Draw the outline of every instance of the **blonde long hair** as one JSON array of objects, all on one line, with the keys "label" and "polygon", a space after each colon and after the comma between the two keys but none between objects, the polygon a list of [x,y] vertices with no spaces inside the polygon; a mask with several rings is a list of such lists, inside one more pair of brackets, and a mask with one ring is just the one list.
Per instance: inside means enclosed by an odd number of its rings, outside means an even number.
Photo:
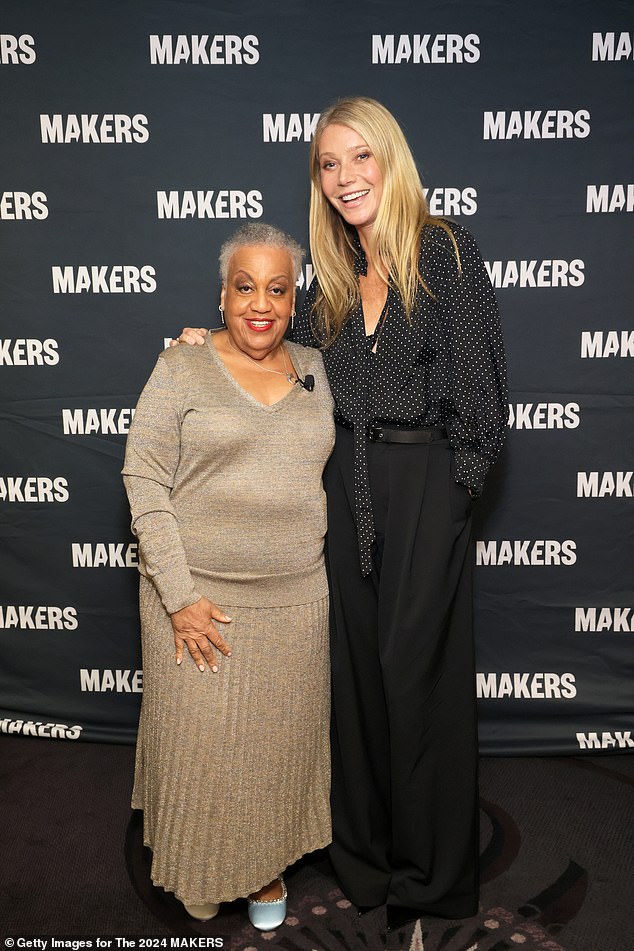
[{"label": "blonde long hair", "polygon": [[418,269],[421,233],[425,225],[432,224],[442,228],[450,235],[460,271],[460,257],[453,233],[445,221],[430,215],[417,168],[405,136],[393,115],[378,101],[363,97],[351,97],[339,101],[322,113],[314,134],[310,154],[311,197],[309,222],[311,255],[319,286],[312,317],[315,331],[324,345],[332,343],[338,335],[349,313],[359,302],[359,285],[353,269],[355,254],[353,243],[354,231],[328,201],[321,188],[319,150],[320,138],[326,127],[335,124],[347,126],[362,136],[372,152],[383,177],[382,198],[372,230],[368,258],[381,277],[399,292],[409,320],[414,308],[418,286],[433,297]]}]

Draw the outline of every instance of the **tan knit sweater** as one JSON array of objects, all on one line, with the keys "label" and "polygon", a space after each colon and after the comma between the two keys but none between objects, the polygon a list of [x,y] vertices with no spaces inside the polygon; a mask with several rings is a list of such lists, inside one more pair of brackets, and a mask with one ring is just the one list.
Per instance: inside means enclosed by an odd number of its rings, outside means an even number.
[{"label": "tan knit sweater", "polygon": [[333,404],[320,353],[290,343],[286,344],[299,376],[314,375],[316,385],[311,393],[296,385],[282,400],[269,407],[258,402],[235,381],[223,364],[208,334],[205,346],[183,346],[163,351],[140,397],[127,442],[123,474],[132,514],[132,530],[139,539],[139,571],[154,582],[166,611],[171,614],[205,596],[218,604],[258,607],[305,604],[325,596],[327,589],[323,559],[323,544],[326,527],[325,498],[320,478],[334,441]]}]

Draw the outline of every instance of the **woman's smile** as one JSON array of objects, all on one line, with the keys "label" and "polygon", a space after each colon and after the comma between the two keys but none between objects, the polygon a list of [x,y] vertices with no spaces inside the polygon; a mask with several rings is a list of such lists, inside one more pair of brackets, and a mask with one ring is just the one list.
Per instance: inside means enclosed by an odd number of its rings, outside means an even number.
[{"label": "woman's smile", "polygon": [[251,330],[255,332],[264,332],[270,330],[273,326],[273,320],[265,319],[253,319],[246,319],[245,321]]}]

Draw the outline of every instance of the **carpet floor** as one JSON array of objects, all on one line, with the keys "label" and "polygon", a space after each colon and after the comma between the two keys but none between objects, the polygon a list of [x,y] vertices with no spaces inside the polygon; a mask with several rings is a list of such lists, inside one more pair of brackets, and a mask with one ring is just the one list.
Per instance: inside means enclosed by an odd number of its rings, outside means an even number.
[{"label": "carpet floor", "polygon": [[[258,933],[248,922],[244,901],[222,906],[219,917],[205,924],[192,920],[173,896],[151,886],[149,855],[142,842],[142,815],[129,809],[134,749],[130,747],[0,735],[0,856],[0,946],[20,948],[17,937],[72,937],[89,939],[96,950],[96,936],[167,938],[158,948],[215,946],[198,939],[224,936],[224,951],[482,951],[634,951],[634,757],[626,754],[584,757],[522,758],[485,758],[481,760],[481,890],[479,914],[462,922],[425,918],[387,935],[384,908],[359,916],[337,887],[326,852],[312,854],[287,872],[289,900],[286,922],[274,932]],[[109,951],[124,951],[126,945],[113,940]]]}]

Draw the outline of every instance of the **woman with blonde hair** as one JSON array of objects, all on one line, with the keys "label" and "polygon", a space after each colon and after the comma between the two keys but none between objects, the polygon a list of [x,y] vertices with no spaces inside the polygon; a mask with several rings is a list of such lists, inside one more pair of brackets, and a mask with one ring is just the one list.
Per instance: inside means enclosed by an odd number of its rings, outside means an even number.
[{"label": "woman with blonde hair", "polygon": [[504,355],[498,310],[492,286],[475,241],[462,226],[430,215],[412,153],[394,116],[376,100],[356,96],[338,102],[321,114],[311,147],[310,245],[316,276],[306,296],[293,336],[297,342],[321,349],[335,405],[336,442],[324,476],[328,505],[327,565],[329,581],[332,682],[332,862],[345,894],[362,911],[386,903],[390,929],[426,914],[462,919],[476,913],[478,897],[477,733],[472,615],[472,569],[471,506],[502,446],[508,411]]},{"label": "woman with blonde hair", "polygon": [[333,865],[346,895],[361,909],[386,904],[389,928],[426,914],[461,918],[476,913],[478,892],[477,743],[471,585],[472,562],[471,505],[501,447],[507,415],[504,356],[495,294],[474,240],[461,226],[430,216],[413,156],[397,121],[385,107],[370,98],[350,98],[322,112],[311,147],[310,244],[316,278],[307,295],[294,339],[321,348],[335,404],[336,444],[325,474],[328,509],[327,563],[331,595],[332,739]]}]

